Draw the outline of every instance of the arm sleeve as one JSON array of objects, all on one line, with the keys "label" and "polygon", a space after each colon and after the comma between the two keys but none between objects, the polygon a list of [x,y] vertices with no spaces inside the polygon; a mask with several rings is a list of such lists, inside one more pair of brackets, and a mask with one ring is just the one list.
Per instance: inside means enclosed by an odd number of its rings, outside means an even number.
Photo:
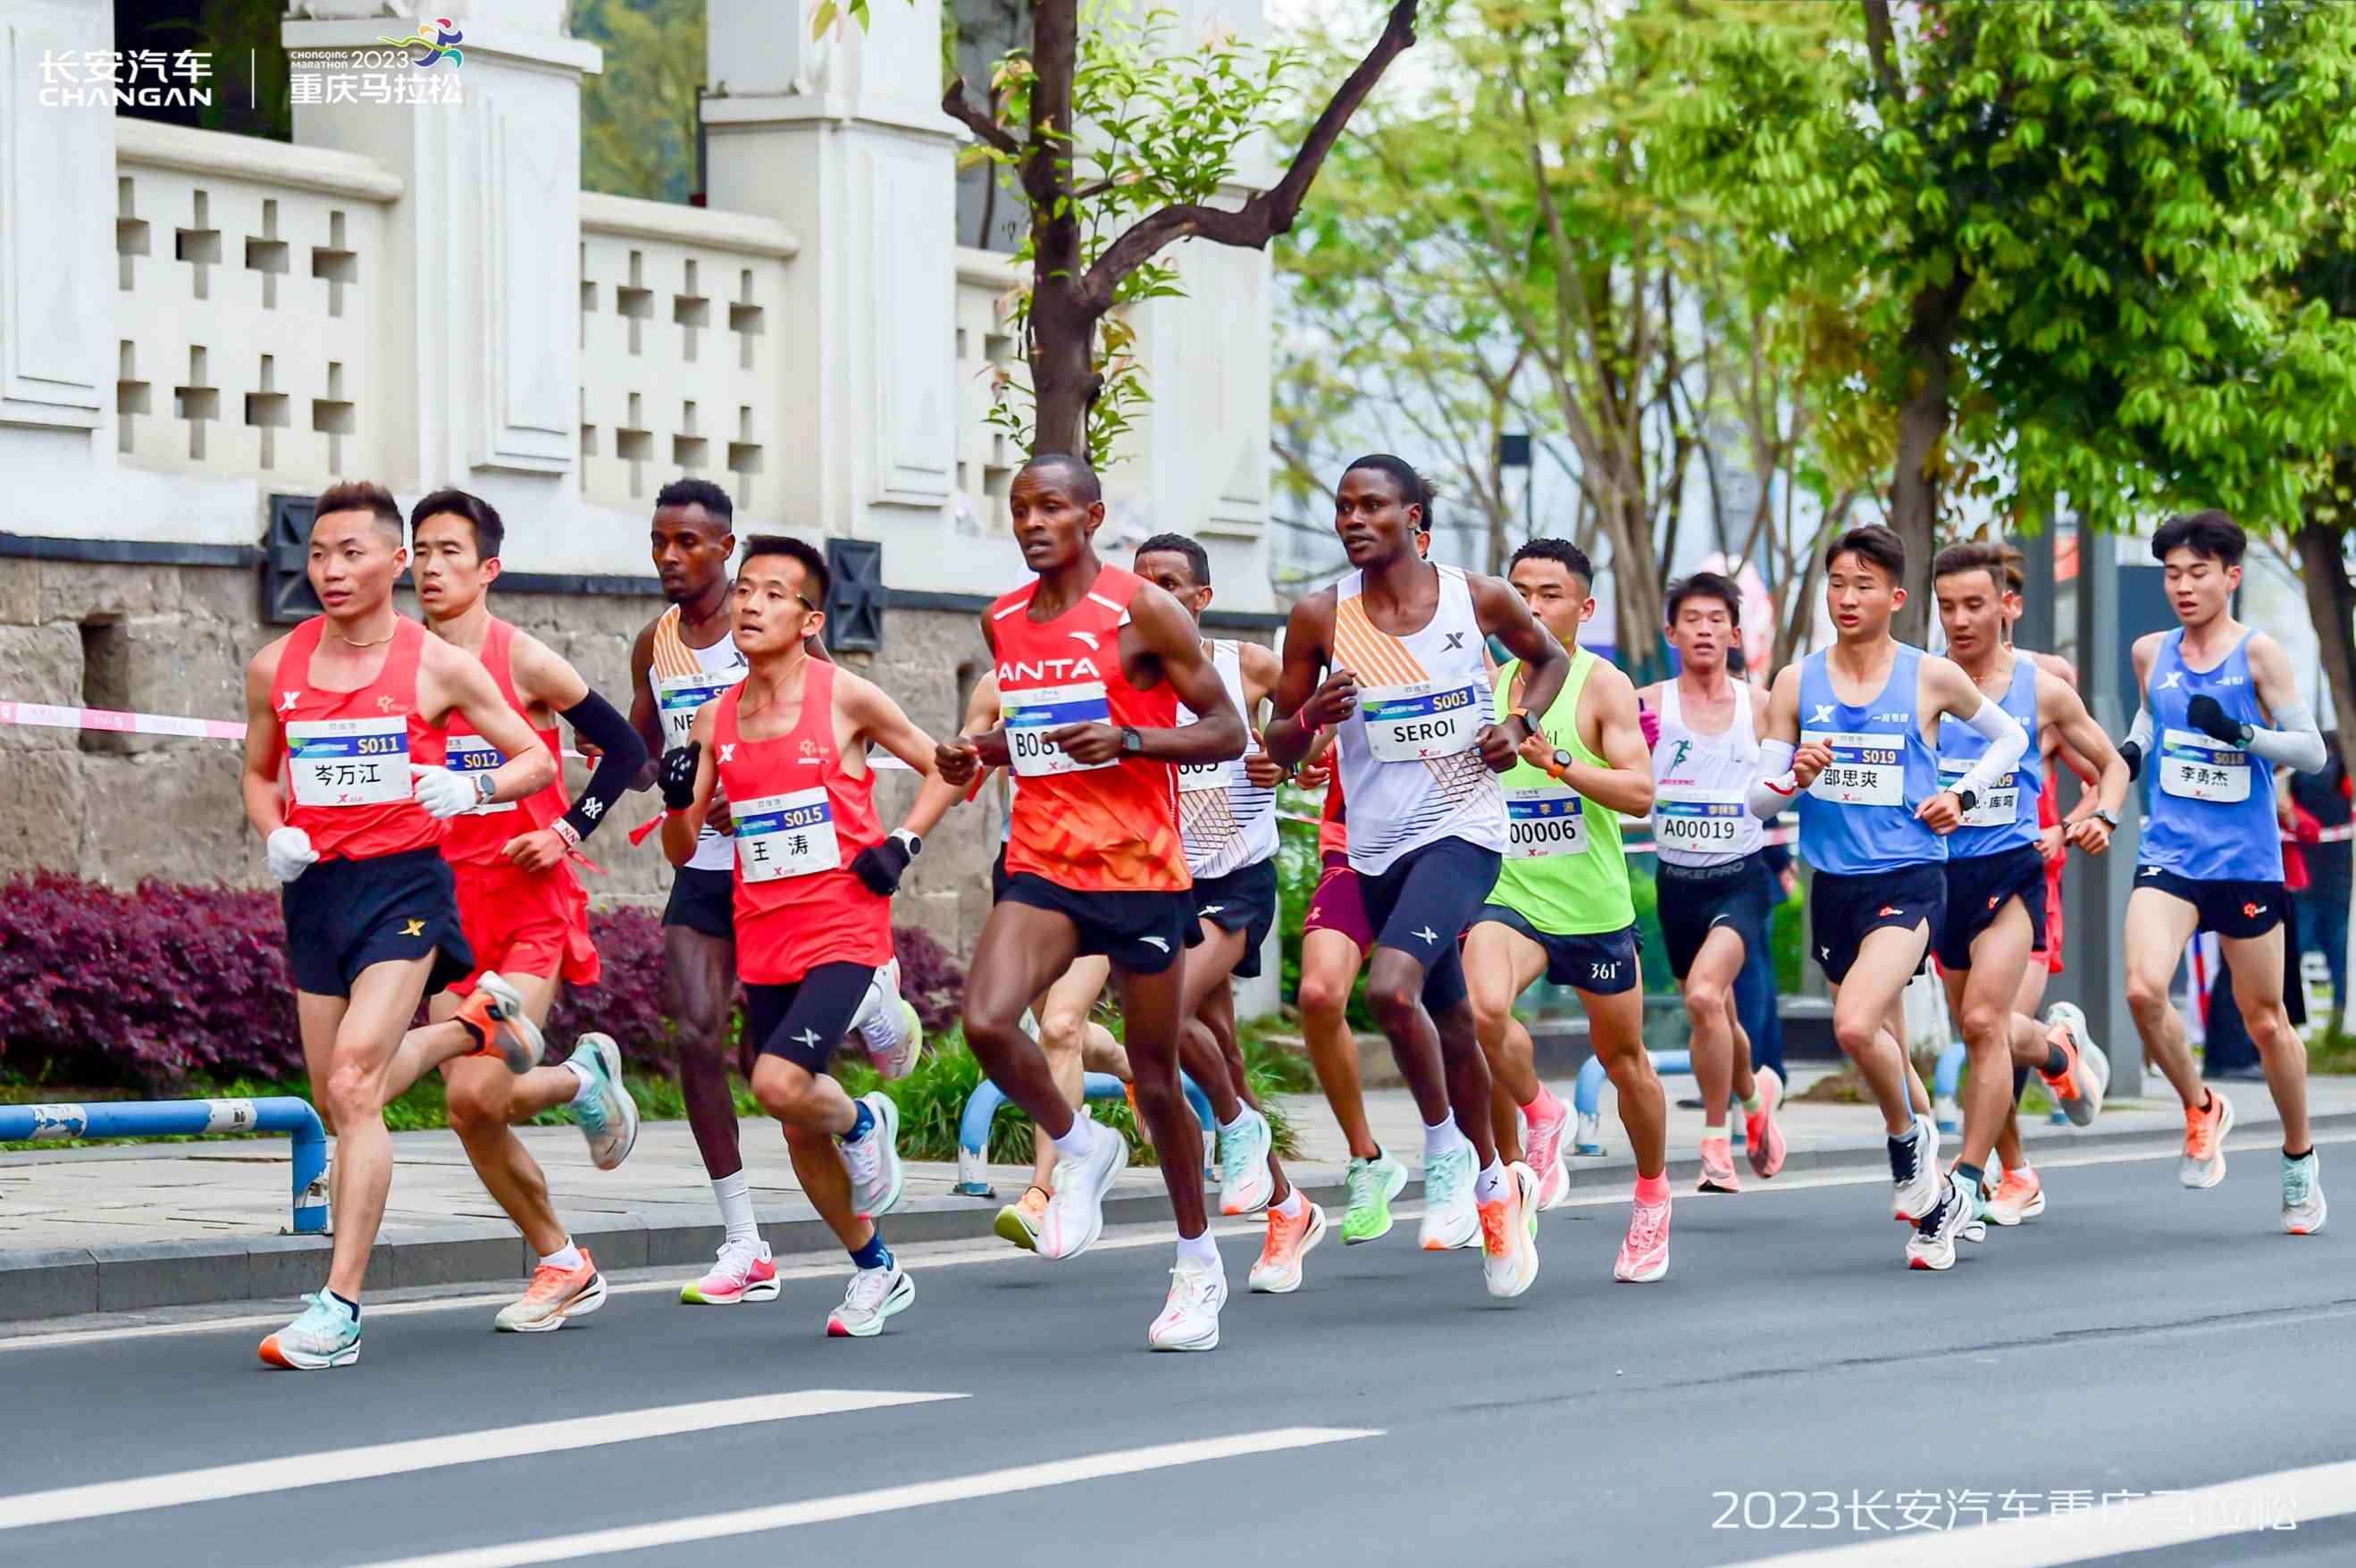
[{"label": "arm sleeve", "polygon": [[589,781],[562,820],[571,826],[577,840],[586,838],[610,811],[616,801],[633,786],[648,758],[644,742],[627,718],[593,688],[581,702],[560,714],[581,737],[603,752]]},{"label": "arm sleeve", "polygon": [[2133,744],[2144,750],[2148,750],[2154,736],[2154,725],[2147,707],[2139,707],[2123,744]]},{"label": "arm sleeve", "polygon": [[1955,785],[1958,792],[1967,789],[1984,797],[1997,781],[2012,773],[2026,751],[2027,730],[1997,703],[1983,696],[1980,706],[1965,723],[1989,742],[1987,751]]},{"label": "arm sleeve", "polygon": [[1794,743],[1771,738],[1762,742],[1760,758],[1762,776],[1752,784],[1746,801],[1753,813],[1762,820],[1770,820],[1791,805],[1799,790],[1791,766],[1796,748]]},{"label": "arm sleeve", "polygon": [[2245,749],[2271,762],[2304,773],[2320,772],[2327,761],[2327,751],[2310,707],[2303,702],[2276,713],[2276,725],[2271,728],[2252,726]]}]

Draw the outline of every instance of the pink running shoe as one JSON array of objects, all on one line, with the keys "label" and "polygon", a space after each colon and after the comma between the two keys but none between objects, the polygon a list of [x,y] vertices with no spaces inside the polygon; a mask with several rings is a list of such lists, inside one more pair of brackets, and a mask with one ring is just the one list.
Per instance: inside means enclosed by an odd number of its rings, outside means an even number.
[{"label": "pink running shoe", "polygon": [[680,1290],[681,1304],[723,1305],[776,1298],[782,1288],[766,1243],[740,1241],[723,1244],[713,1269]]},{"label": "pink running shoe", "polygon": [[1757,1113],[1745,1112],[1746,1154],[1756,1174],[1762,1179],[1772,1178],[1781,1171],[1786,1156],[1786,1138],[1774,1119],[1784,1088],[1781,1076],[1772,1068],[1762,1069],[1755,1077],[1755,1091],[1761,1106]]},{"label": "pink running shoe", "polygon": [[1557,1099],[1553,1116],[1526,1117],[1526,1163],[1538,1180],[1537,1208],[1541,1211],[1554,1208],[1565,1201],[1570,1187],[1570,1175],[1564,1154],[1565,1138],[1571,1125],[1573,1112]]},{"label": "pink running shoe", "polygon": [[1729,1139],[1723,1135],[1704,1137],[1699,1144],[1699,1172],[1697,1191],[1703,1194],[1731,1194],[1740,1192],[1739,1177],[1732,1164]]},{"label": "pink running shoe", "polygon": [[1665,1199],[1657,1204],[1633,1203],[1629,1227],[1614,1267],[1615,1279],[1624,1283],[1650,1283],[1665,1277],[1668,1264],[1668,1242],[1672,1204]]}]

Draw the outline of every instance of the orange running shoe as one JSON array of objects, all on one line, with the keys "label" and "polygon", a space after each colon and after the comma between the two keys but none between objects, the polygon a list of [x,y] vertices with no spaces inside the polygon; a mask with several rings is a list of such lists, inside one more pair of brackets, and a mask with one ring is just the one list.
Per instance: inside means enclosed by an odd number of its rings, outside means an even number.
[{"label": "orange running shoe", "polygon": [[1297,1218],[1288,1217],[1273,1205],[1266,1210],[1268,1225],[1263,1251],[1249,1272],[1248,1283],[1250,1292],[1263,1294],[1288,1294],[1298,1290],[1302,1283],[1304,1257],[1324,1239],[1328,1223],[1321,1206],[1304,1201],[1301,1214]]},{"label": "orange running shoe", "polygon": [[2213,1089],[2208,1090],[2208,1107],[2186,1111],[2186,1137],[2179,1166],[2179,1181],[2188,1188],[2210,1188],[2221,1183],[2226,1172],[2226,1158],[2222,1145],[2234,1121],[2228,1097]]},{"label": "orange running shoe", "polygon": [[548,1332],[562,1328],[568,1320],[594,1313],[606,1302],[607,1288],[586,1248],[581,1248],[581,1264],[570,1269],[549,1263],[540,1264],[525,1294],[498,1313],[494,1325],[498,1331],[529,1333]]},{"label": "orange running shoe", "polygon": [[1699,1172],[1697,1191],[1703,1194],[1719,1193],[1731,1194],[1740,1192],[1740,1182],[1731,1159],[1730,1140],[1722,1134],[1704,1137],[1699,1144]]},{"label": "orange running shoe", "polygon": [[2046,1207],[2040,1182],[2033,1169],[2024,1168],[2018,1170],[2008,1170],[1989,1198],[1985,1209],[1986,1218],[1991,1223],[2006,1227],[2018,1226],[2027,1219],[2040,1215]]},{"label": "orange running shoe", "polygon": [[1762,1068],[1755,1078],[1755,1090],[1761,1108],[1756,1113],[1745,1112],[1746,1154],[1754,1171],[1763,1180],[1778,1175],[1786,1158],[1787,1141],[1774,1116],[1783,1098],[1783,1081],[1773,1068]]},{"label": "orange running shoe", "polygon": [[541,1034],[527,1015],[519,991],[494,972],[485,971],[455,1015],[456,1021],[467,1026],[480,1043],[471,1056],[499,1056],[512,1072],[520,1075],[540,1064],[544,1047]]},{"label": "orange running shoe", "polygon": [[1036,1251],[1039,1234],[1044,1226],[1050,1193],[1035,1184],[1027,1188],[1017,1203],[1002,1208],[993,1224],[993,1233],[1025,1251]]}]

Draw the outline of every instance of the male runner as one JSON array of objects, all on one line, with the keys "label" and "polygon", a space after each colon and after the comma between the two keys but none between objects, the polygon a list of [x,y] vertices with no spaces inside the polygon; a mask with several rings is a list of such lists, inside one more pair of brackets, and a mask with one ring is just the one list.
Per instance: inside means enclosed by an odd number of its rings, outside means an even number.
[{"label": "male runner", "polygon": [[[2065,1015],[2049,1026],[2015,1006],[2032,956],[2045,948],[2047,873],[2038,818],[2040,781],[2065,740],[2100,769],[2101,789],[2083,798],[2066,828],[2068,840],[2091,854],[2106,851],[2128,783],[2126,767],[2072,690],[2005,641],[2005,556],[1998,546],[1969,542],[1949,546],[1933,561],[1933,584],[1950,659],[2025,729],[2030,748],[2015,769],[1998,779],[1948,837],[1944,917],[1934,942],[1951,1013],[1961,1032],[1969,1061],[1961,1148],[1952,1176],[1965,1201],[1966,1226],[1980,1213],[1989,1152],[2014,1101],[2015,1058],[2033,1057],[2072,1122],[2087,1126],[2099,1112],[2108,1069],[2076,1019]],[[1988,746],[1979,735],[1949,719],[1942,725],[1939,766],[1942,781],[1960,784]],[[1918,1227],[1907,1248],[1912,1266],[1939,1272],[1954,1265],[1955,1231]]]},{"label": "male runner", "polygon": [[821,628],[830,577],[822,554],[797,538],[753,535],[734,588],[734,640],[748,660],[744,678],[696,713],[687,744],[663,757],[664,851],[676,866],[695,858],[706,811],[718,793],[732,800],[734,925],[738,972],[746,987],[746,1034],[758,1053],[750,1085],[764,1110],[781,1122],[798,1184],[855,1264],[845,1296],[826,1325],[830,1337],[872,1337],[914,1300],[914,1283],[897,1265],[873,1222],[896,1206],[903,1189],[896,1103],[879,1090],[852,1101],[826,1069],[893,952],[889,890],[905,864],[879,824],[867,749],[877,745],[926,776],[933,772],[933,742],[874,684],[811,654],[805,642]]},{"label": "male runner", "polygon": [[[1014,533],[1037,580],[1000,597],[980,622],[999,682],[1002,725],[939,748],[942,778],[962,788],[982,766],[1012,766],[1018,777],[1006,886],[985,924],[969,967],[965,1012],[968,1037],[987,1073],[1056,1145],[1060,1165],[1037,1249],[1049,1259],[1078,1256],[1101,1234],[1103,1195],[1127,1160],[1127,1142],[1068,1104],[1019,1019],[1031,1000],[1083,953],[1107,956],[1122,1004],[1139,1109],[1157,1147],[1180,1238],[1170,1297],[1148,1333],[1154,1349],[1214,1349],[1226,1282],[1204,1215],[1199,1130],[1177,1082],[1182,951],[1194,908],[1176,808],[1175,766],[1228,761],[1243,754],[1247,733],[1186,612],[1159,588],[1098,558],[1092,541],[1106,514],[1096,473],[1076,456],[1037,455],[1013,478],[1009,505]],[[1181,701],[1200,717],[1178,725]]]},{"label": "male runner", "polygon": [[[1772,687],[1752,811],[1769,819],[1798,799],[1800,852],[1818,868],[1809,897],[1812,946],[1834,993],[1836,1036],[1864,1079],[1884,1116],[1894,1187],[1893,1213],[1949,1243],[1966,1219],[1969,1205],[1938,1166],[1936,1125],[1913,1101],[1918,1087],[1896,1018],[1904,986],[1922,964],[1944,918],[1945,838],[2019,762],[2029,737],[2019,723],[1983,695],[1955,663],[1896,641],[1888,627],[1906,597],[1904,544],[1886,527],[1867,524],[1835,540],[1826,555],[1826,606],[1837,629],[1834,645],[1779,671]],[[1952,714],[1989,743],[1983,757],[1950,786],[1940,782],[1933,740],[1939,721]]]},{"label": "male runner", "polygon": [[1656,719],[1646,726],[1655,779],[1652,820],[1657,854],[1658,912],[1672,974],[1681,988],[1689,1026],[1691,1063],[1705,1112],[1697,1189],[1702,1193],[1739,1191],[1726,1125],[1730,1096],[1744,1106],[1747,1157],[1758,1176],[1770,1179],[1782,1169],[1787,1144],[1774,1119],[1783,1083],[1772,1067],[1753,1071],[1751,1039],[1740,1022],[1734,989],[1751,952],[1768,948],[1774,897],[1763,845],[1764,825],[1748,808],[1768,706],[1766,691],[1730,674],[1728,655],[1740,642],[1740,589],[1720,574],[1704,572],[1671,585],[1666,598],[1666,636],[1680,657],[1679,674],[1644,689],[1638,699]]},{"label": "male runner", "polygon": [[[423,997],[476,969],[459,918],[453,874],[440,853],[447,819],[476,805],[526,799],[557,779],[557,762],[480,662],[393,610],[392,586],[408,560],[402,511],[382,486],[345,482],[317,498],[306,569],[324,612],[263,648],[246,666],[247,731],[242,800],[283,891],[284,922],[307,1072],[321,1112],[338,1140],[329,1184],[336,1225],[327,1281],[293,1321],[261,1342],[262,1359],[287,1369],[316,1369],[355,1363],[359,1354],[361,1280],[384,1213],[392,1152],[382,1118],[388,1067]],[[536,1065],[541,1043],[529,1020],[509,1010],[514,992],[487,973],[425,1066],[468,1049],[499,1049],[519,1074]],[[428,736],[456,715],[509,759],[468,779],[419,759]]]},{"label": "male runner", "polygon": [[[430,494],[412,510],[412,575],[429,627],[438,638],[480,659],[511,708],[525,718],[552,758],[562,754],[555,721],[559,714],[601,754],[580,801],[569,801],[561,779],[520,801],[478,806],[452,819],[442,852],[453,867],[464,933],[479,967],[430,1000],[431,1024],[404,1041],[401,1057],[413,1058],[434,1032],[453,1030],[458,1008],[478,985],[504,984],[513,994],[501,1000],[541,1027],[563,984],[595,984],[601,964],[587,930],[588,899],[569,862],[581,842],[597,829],[645,765],[646,749],[628,722],[561,656],[490,612],[487,592],[500,575],[504,527],[496,508],[456,489]],[[497,1315],[497,1328],[519,1332],[551,1331],[601,1306],[607,1290],[587,1250],[575,1246],[556,1214],[542,1170],[511,1128],[546,1110],[569,1103],[600,1169],[616,1169],[628,1155],[638,1129],[638,1110],[621,1081],[621,1055],[610,1036],[585,1032],[569,1061],[515,1076],[500,1063],[467,1055],[442,1062],[449,1121],[485,1185],[541,1260],[525,1294]],[[455,716],[444,735],[423,736],[420,757],[466,775],[503,766],[502,753]],[[387,1087],[396,1094],[417,1075],[397,1064]]]},{"label": "male runner", "polygon": [[[662,919],[665,951],[662,1006],[678,1032],[680,1088],[690,1126],[712,1185],[726,1233],[713,1269],[681,1290],[684,1304],[722,1305],[774,1299],[780,1289],[766,1242],[760,1235],[738,1145],[737,1121],[724,1052],[737,974],[733,922],[733,852],[726,834],[725,793],[714,802],[695,854],[677,870]],[[724,490],[707,480],[682,478],[659,490],[650,532],[654,564],[669,607],[641,632],[632,650],[633,725],[653,757],[685,746],[701,707],[744,679],[748,664],[732,636],[733,503]],[[857,1023],[879,1064],[902,1069],[917,1042],[910,1011],[896,997],[896,962],[886,965]],[[651,767],[640,778],[641,789],[657,782]],[[913,838],[899,847],[913,855],[921,843]]]},{"label": "male runner", "polygon": [[[1178,772],[1180,818],[1198,925],[1189,937],[1182,983],[1182,1059],[1211,1101],[1218,1123],[1223,1214],[1269,1213],[1263,1251],[1248,1274],[1253,1292],[1285,1294],[1300,1288],[1304,1257],[1325,1237],[1326,1216],[1289,1183],[1275,1155],[1271,1126],[1252,1102],[1234,1023],[1232,978],[1253,978],[1260,972],[1260,950],[1278,912],[1276,789],[1289,771],[1255,748],[1233,763],[1181,766]],[[1137,575],[1171,595],[1197,624],[1213,598],[1207,551],[1190,536],[1165,532],[1140,543],[1133,561]],[[1274,688],[1281,667],[1275,652],[1258,644],[1205,639],[1204,648],[1247,728]]]},{"label": "male runner", "polygon": [[[1354,570],[1333,585],[1297,603],[1290,615],[1280,683],[1263,749],[1280,765],[1299,762],[1323,726],[1337,726],[1336,765],[1355,814],[1347,849],[1370,924],[1379,934],[1369,965],[1367,998],[1415,1098],[1425,1129],[1425,1203],[1420,1239],[1427,1251],[1450,1250],[1483,1236],[1485,1286],[1496,1296],[1517,1295],[1535,1280],[1537,1179],[1526,1165],[1508,1168],[1497,1156],[1491,1114],[1492,1079],[1483,1054],[1456,940],[1495,883],[1505,841],[1504,793],[1497,780],[1559,695],[1570,660],[1507,584],[1424,562],[1415,545],[1415,522],[1429,512],[1429,491],[1414,469],[1398,457],[1376,454],[1351,464],[1336,489],[1336,530]],[[1493,720],[1484,639],[1495,634],[1528,670],[1516,707]]]},{"label": "male runner", "polygon": [[2286,909],[2272,774],[2276,765],[2312,773],[2326,766],[2327,750],[2280,645],[2233,618],[2230,599],[2241,582],[2246,536],[2230,516],[2214,510],[2173,517],[2156,532],[2151,545],[2180,628],[2138,638],[2132,653],[2144,700],[2122,751],[2134,772],[2149,754],[2157,772],[2125,925],[2128,1002],[2147,1056],[2171,1081],[2185,1107],[2187,1132],[2179,1179],[2188,1187],[2212,1187],[2222,1179],[2233,1110],[2225,1096],[2205,1087],[2168,993],[2178,958],[2197,931],[2214,931],[2232,973],[2233,993],[2261,1058],[2284,1128],[2281,1224],[2292,1235],[2320,1230],[2328,1210],[2307,1120],[2305,1048],[2284,1007],[2281,923]]},{"label": "male runner", "polygon": [[[1583,551],[1559,539],[1533,539],[1515,552],[1507,577],[1538,621],[1570,654],[1570,672],[1505,779],[1508,846],[1494,888],[1473,917],[1462,955],[1480,1040],[1494,1077],[1528,1127],[1528,1154],[1541,1210],[1562,1201],[1570,1182],[1562,1144],[1573,1113],[1547,1090],[1535,1070],[1533,1042],[1513,1011],[1516,998],[1541,977],[1575,990],[1589,1020],[1592,1048],[1614,1083],[1621,1118],[1630,1133],[1638,1174],[1631,1221],[1613,1271],[1623,1283],[1657,1281],[1666,1271],[1670,1202],[1665,1170],[1665,1098],[1643,1041],[1643,993],[1634,912],[1621,840],[1620,816],[1645,816],[1653,807],[1654,783],[1640,726],[1635,690],[1623,672],[1578,644],[1579,628],[1593,615],[1592,566]],[[1502,721],[1522,698],[1524,668],[1517,660],[1498,670],[1493,706]],[[1516,1137],[1508,1110],[1498,1138],[1508,1152]]]}]

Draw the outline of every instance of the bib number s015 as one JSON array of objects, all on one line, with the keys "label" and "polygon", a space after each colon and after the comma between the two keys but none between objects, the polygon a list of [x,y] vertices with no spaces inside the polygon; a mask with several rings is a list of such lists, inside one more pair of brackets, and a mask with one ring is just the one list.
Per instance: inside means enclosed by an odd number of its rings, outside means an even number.
[{"label": "bib number s015", "polygon": [[1478,680],[1442,683],[1428,682],[1362,689],[1359,713],[1371,757],[1378,762],[1412,762],[1455,755],[1472,748],[1484,722],[1487,691]]},{"label": "bib number s015", "polygon": [[2163,793],[2183,799],[2226,804],[2244,802],[2250,798],[2252,770],[2246,752],[2222,744],[2202,733],[2169,728],[2163,731],[2158,781]]},{"label": "bib number s015", "polygon": [[295,803],[307,807],[340,808],[393,803],[412,798],[407,716],[391,715],[375,718],[293,722],[285,725],[289,780]]},{"label": "bib number s015", "polygon": [[1001,693],[1001,710],[1012,768],[1017,777],[1037,777],[1092,770],[1117,766],[1117,758],[1095,764],[1080,764],[1045,739],[1050,733],[1071,725],[1110,722],[1106,688],[1101,681]]},{"label": "bib number s015", "polygon": [[740,873],[747,883],[762,883],[841,868],[841,859],[831,809],[823,786],[732,804]]},{"label": "bib number s015", "polygon": [[1507,858],[1532,858],[1582,854],[1588,845],[1582,798],[1565,786],[1548,785],[1507,788],[1505,791],[1508,832]]},{"label": "bib number s015", "polygon": [[1803,745],[1820,743],[1831,747],[1834,760],[1819,775],[1808,791],[1815,799],[1841,806],[1898,807],[1903,805],[1904,736],[1826,732],[1807,732],[1801,736]]}]

